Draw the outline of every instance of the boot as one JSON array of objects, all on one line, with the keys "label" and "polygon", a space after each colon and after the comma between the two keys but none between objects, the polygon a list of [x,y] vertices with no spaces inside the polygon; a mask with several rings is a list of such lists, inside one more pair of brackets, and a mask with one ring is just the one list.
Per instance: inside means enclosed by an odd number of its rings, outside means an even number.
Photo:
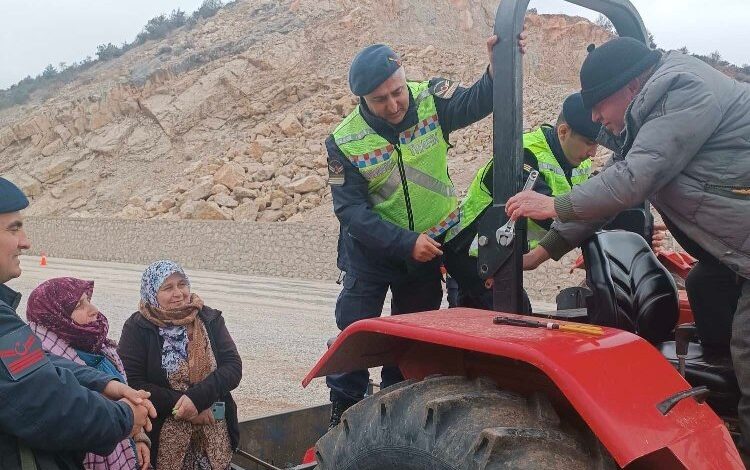
[{"label": "boot", "polygon": [[346,410],[357,402],[346,400],[334,400],[331,404],[331,415],[328,429],[330,430],[337,426],[340,422],[343,414]]}]

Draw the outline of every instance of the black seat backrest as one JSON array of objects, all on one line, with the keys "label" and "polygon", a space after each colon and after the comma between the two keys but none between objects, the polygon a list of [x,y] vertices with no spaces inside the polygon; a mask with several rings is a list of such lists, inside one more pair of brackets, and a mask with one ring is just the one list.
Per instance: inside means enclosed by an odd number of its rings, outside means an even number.
[{"label": "black seat backrest", "polygon": [[602,228],[605,230],[623,230],[636,233],[642,237],[648,242],[652,239],[654,222],[654,218],[650,210],[650,204],[645,201],[641,207],[635,207],[624,211],[619,214],[606,225]]},{"label": "black seat backrest", "polygon": [[653,343],[664,341],[670,338],[679,316],[677,288],[671,275],[656,258],[650,247],[642,237],[630,232],[620,231],[603,231],[597,233],[582,246],[587,275],[587,282],[593,294],[586,303],[591,324],[614,327],[636,333]]}]

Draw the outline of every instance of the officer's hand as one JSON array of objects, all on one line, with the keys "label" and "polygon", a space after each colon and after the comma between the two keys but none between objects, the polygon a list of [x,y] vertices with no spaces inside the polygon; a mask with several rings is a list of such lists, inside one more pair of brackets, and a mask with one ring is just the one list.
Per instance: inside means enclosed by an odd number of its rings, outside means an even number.
[{"label": "officer's hand", "polygon": [[186,395],[182,395],[176,404],[173,410],[173,414],[176,419],[181,420],[189,420],[195,417],[199,414],[197,409],[191,399]]},{"label": "officer's hand", "polygon": [[[497,35],[493,35],[488,38],[486,42],[488,56],[489,58],[489,73],[492,78],[494,78],[494,63],[493,48],[499,42]],[[518,43],[521,54],[525,54],[526,50],[526,40],[527,36],[525,30],[525,25],[522,33],[518,37]]]},{"label": "officer's hand", "polygon": [[443,253],[440,249],[441,244],[424,234],[420,234],[415,243],[412,253],[413,259],[420,262],[427,262],[432,260],[438,256],[442,256]]},{"label": "officer's hand", "polygon": [[146,406],[138,405],[126,399],[121,399],[120,401],[128,405],[131,409],[133,416],[133,425],[129,437],[134,437],[144,430],[148,432],[152,431],[152,424],[150,418],[150,410]]},{"label": "officer's hand", "polygon": [[150,450],[148,446],[145,442],[136,442],[136,451],[138,462],[141,465],[140,470],[148,470],[150,463]]},{"label": "officer's hand", "polygon": [[519,193],[510,198],[505,206],[506,213],[510,219],[515,220],[521,217],[527,217],[536,220],[544,220],[558,217],[554,205],[554,198],[530,190],[526,190]]},{"label": "officer's hand", "polygon": [[546,250],[542,246],[538,246],[527,253],[523,255],[523,270],[533,270],[539,267],[541,264],[550,259],[550,256]]},{"label": "officer's hand", "polygon": [[652,243],[651,242],[652,249],[656,255],[665,250],[667,233],[667,229],[666,225],[662,224],[655,224],[653,228]]}]

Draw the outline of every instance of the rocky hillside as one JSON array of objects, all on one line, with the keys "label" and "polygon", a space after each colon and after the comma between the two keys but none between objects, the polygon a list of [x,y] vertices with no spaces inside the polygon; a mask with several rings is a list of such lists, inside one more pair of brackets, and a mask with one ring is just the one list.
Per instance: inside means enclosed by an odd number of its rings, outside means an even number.
[{"label": "rocky hillside", "polygon": [[[372,42],[387,42],[401,53],[410,79],[444,76],[470,85],[486,68],[485,38],[490,34],[497,0],[435,0],[428,9],[421,0],[354,1],[350,0],[245,0],[234,3],[191,28],[180,28],[162,41],[150,41],[113,60],[94,65],[44,101],[0,112],[0,174],[18,182],[34,200],[28,214],[76,217],[189,218],[277,221],[332,217],[323,142],[336,123],[357,104],[348,91],[346,76],[349,62],[359,48]],[[530,15],[526,23],[531,42],[525,61],[525,125],[531,127],[555,119],[562,98],[577,87],[577,71],[588,43],[602,43],[609,35],[585,19],[555,15]],[[475,170],[491,152],[490,119],[453,135],[451,174],[460,190],[465,188]]]}]

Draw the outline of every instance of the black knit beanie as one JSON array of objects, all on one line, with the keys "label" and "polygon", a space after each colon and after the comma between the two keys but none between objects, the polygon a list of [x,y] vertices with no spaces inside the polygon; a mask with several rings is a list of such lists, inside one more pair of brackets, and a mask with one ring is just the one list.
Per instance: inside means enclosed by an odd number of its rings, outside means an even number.
[{"label": "black knit beanie", "polygon": [[591,109],[598,103],[617,92],[631,81],[660,60],[662,54],[658,51],[649,49],[645,44],[633,38],[625,37],[617,37],[598,47],[589,46],[589,53],[583,63],[580,73],[580,79],[582,88],[581,93],[585,107]]}]

